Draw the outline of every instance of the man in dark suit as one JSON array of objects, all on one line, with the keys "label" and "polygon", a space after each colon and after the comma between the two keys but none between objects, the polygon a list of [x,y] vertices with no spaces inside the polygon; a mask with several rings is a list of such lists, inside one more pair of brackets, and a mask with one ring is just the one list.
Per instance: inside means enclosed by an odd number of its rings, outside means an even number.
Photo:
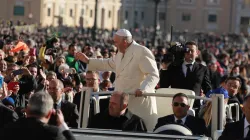
[{"label": "man in dark suit", "polygon": [[[68,125],[70,127],[77,128],[78,126],[79,115],[78,112],[77,107],[76,105],[72,103],[67,101],[63,101],[62,98],[63,91],[64,87],[62,82],[61,81],[57,79],[54,79],[49,82],[49,86],[48,91],[49,93],[52,97],[54,101],[54,108],[57,109],[61,109],[62,112],[65,119],[65,121]],[[49,124],[51,124],[55,125],[55,116],[52,116],[51,120],[50,120]]]},{"label": "man in dark suit", "polygon": [[188,97],[183,93],[178,93],[174,95],[172,102],[172,106],[174,114],[159,118],[154,130],[155,130],[160,127],[167,124],[178,124],[183,125],[188,128],[192,131],[193,135],[202,135],[207,134],[207,129],[205,123],[206,122],[202,119],[191,116],[187,114],[187,110],[188,111],[190,106],[188,104]]},{"label": "man in dark suit", "polygon": [[243,107],[242,109],[245,116],[245,118],[240,120],[241,121],[226,124],[225,128],[222,134],[219,138],[219,140],[233,140],[244,139],[249,140],[250,138],[250,95],[247,95],[244,99],[243,103]]},{"label": "man in dark suit", "polygon": [[7,107],[3,104],[2,104],[0,100],[0,128],[1,128],[5,125],[9,123],[15,122],[18,118],[18,116],[15,111],[12,110]]},{"label": "man in dark suit", "polygon": [[[195,92],[196,96],[200,96],[201,88],[204,92],[205,93],[212,89],[211,88],[211,83],[209,73],[209,71],[206,66],[204,66],[195,62],[195,59],[198,55],[198,47],[195,42],[188,42],[185,44],[185,48],[184,61],[183,61],[179,63],[172,63],[165,72],[161,74],[160,81],[160,87],[163,88],[167,88],[171,85],[171,88],[177,88],[193,90]],[[194,108],[199,108],[200,106],[200,100],[196,100],[195,99]]]},{"label": "man in dark suit", "polygon": [[[53,108],[53,101],[50,95],[46,93],[42,92],[43,93],[36,93],[29,98],[29,103],[26,110],[27,114],[27,118],[22,118],[13,123],[9,125],[6,125],[4,129],[2,134],[1,139],[6,140],[14,140],[18,139],[29,140],[75,140],[75,139],[72,133],[70,132],[68,127],[64,120],[62,113],[60,110],[55,111]],[[57,116],[57,126],[51,126],[47,124],[52,114],[53,114]]]},{"label": "man in dark suit", "polygon": [[129,95],[128,94],[116,91],[112,94],[112,95],[110,99],[109,106],[108,110],[105,111],[97,114],[92,118],[90,124],[89,122],[88,128],[92,128],[109,129],[114,129],[126,131],[142,132],[146,132],[147,130],[143,120],[138,116],[131,113],[127,108],[129,99]]},{"label": "man in dark suit", "polygon": [[[225,80],[226,86],[225,84],[226,88],[227,92],[228,90],[229,97],[228,104],[236,103],[240,106],[240,102],[238,98],[237,99],[237,94],[239,94],[239,92],[241,85],[241,80],[237,77],[228,77],[226,81]],[[232,107],[232,116],[235,121],[236,119],[236,107]],[[241,108],[239,108],[239,116],[241,120],[242,117],[242,112]]]}]

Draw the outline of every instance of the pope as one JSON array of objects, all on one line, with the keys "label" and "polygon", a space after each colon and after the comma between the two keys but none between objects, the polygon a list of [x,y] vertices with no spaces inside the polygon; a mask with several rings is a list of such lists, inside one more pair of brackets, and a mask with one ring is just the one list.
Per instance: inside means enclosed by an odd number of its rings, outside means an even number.
[{"label": "pope", "polygon": [[115,86],[115,91],[118,91],[130,93],[134,93],[136,95],[132,97],[131,96],[128,105],[128,109],[133,113],[141,117],[144,121],[146,125],[148,130],[153,130],[154,126],[157,121],[157,110],[155,97],[144,97],[143,94],[146,93],[155,93],[155,88],[159,80],[159,74],[156,62],[154,56],[151,51],[144,46],[136,43],[133,39],[131,34],[128,30],[124,29],[119,29],[115,34],[113,38],[114,45],[118,48],[118,52],[115,56],[108,59],[104,59],[88,58],[85,54],[80,52],[76,53],[75,58],[88,64],[88,70],[99,71],[113,71],[116,73]]}]

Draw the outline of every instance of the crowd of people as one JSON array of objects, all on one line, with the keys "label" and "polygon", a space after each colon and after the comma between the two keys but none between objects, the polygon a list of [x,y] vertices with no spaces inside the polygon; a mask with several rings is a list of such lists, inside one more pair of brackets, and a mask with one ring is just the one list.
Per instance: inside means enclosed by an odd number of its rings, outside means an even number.
[{"label": "crowd of people", "polygon": [[[0,126],[4,133],[4,138],[20,137],[22,131],[16,135],[9,136],[8,132],[17,131],[21,128],[30,129],[34,127],[45,130],[39,136],[43,139],[47,139],[62,128],[62,135],[57,136],[69,139],[74,139],[68,127],[78,128],[81,93],[88,87],[93,88],[93,92],[106,91],[114,91],[109,100],[100,106],[101,113],[95,114],[90,114],[88,128],[115,129],[142,132],[155,130],[165,124],[176,123],[186,127],[195,135],[202,135],[211,136],[211,102],[202,102],[195,100],[194,104],[195,116],[188,115],[189,106],[187,95],[178,92],[173,98],[172,103],[173,114],[157,119],[157,103],[154,97],[144,97],[143,93],[151,93],[160,88],[177,88],[193,90],[196,96],[205,96],[209,98],[212,93],[223,94],[225,99],[225,104],[236,103],[240,106],[239,116],[250,122],[247,107],[249,103],[248,95],[250,91],[250,81],[249,40],[248,36],[231,34],[218,36],[211,33],[177,34],[171,38],[180,41],[184,41],[183,59],[176,62],[168,51],[173,45],[162,36],[155,42],[149,40],[150,35],[146,34],[147,29],[131,29],[131,34],[127,29],[114,30],[110,32],[105,30],[98,32],[96,40],[92,40],[88,29],[75,28],[69,32],[65,31],[59,34],[53,34],[53,28],[44,28],[38,27],[34,33],[24,32],[17,33],[13,27],[9,29],[2,26],[0,37]],[[225,124],[236,122],[236,112],[233,108],[233,118],[225,118]],[[247,133],[236,138],[247,137],[248,128],[242,130]],[[227,130],[221,139],[226,139],[229,132]],[[42,128],[42,124],[49,124],[48,126]],[[134,92],[135,96],[127,95]],[[191,39],[196,41],[186,40]]]}]

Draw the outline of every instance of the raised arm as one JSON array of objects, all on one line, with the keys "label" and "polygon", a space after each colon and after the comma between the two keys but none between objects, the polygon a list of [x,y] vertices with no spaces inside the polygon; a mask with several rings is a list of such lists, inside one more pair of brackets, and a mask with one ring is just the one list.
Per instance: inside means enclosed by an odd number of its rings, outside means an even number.
[{"label": "raised arm", "polygon": [[97,71],[115,71],[115,57],[114,57],[107,59],[101,59],[89,58],[83,53],[78,52],[76,55],[76,59],[77,59],[88,64],[88,70]]}]

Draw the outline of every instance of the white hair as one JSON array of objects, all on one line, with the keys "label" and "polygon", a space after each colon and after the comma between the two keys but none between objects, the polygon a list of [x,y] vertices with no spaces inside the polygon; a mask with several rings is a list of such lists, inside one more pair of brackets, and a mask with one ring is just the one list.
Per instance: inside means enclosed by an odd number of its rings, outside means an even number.
[{"label": "white hair", "polygon": [[42,117],[46,116],[49,112],[49,111],[53,109],[53,101],[52,96],[45,92],[36,92],[38,93],[34,93],[29,100],[28,104],[29,112],[30,114],[35,115],[41,117]]}]

